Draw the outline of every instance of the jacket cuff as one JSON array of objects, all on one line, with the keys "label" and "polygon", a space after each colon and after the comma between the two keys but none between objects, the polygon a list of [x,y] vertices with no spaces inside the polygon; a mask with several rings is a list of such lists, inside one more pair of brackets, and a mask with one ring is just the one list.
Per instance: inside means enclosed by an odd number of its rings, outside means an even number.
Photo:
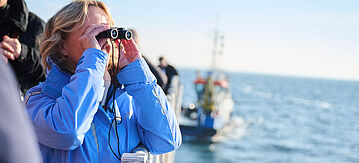
[{"label": "jacket cuff", "polygon": [[118,78],[120,84],[124,84],[124,85],[137,83],[146,82],[155,82],[156,80],[155,76],[153,75],[148,66],[144,58],[140,58],[142,59],[137,59],[137,60],[133,62],[128,65],[117,74],[117,78]]},{"label": "jacket cuff", "polygon": [[29,50],[28,46],[22,43],[21,44],[21,51],[19,57],[18,56],[17,61],[21,63],[25,60],[30,49]]},{"label": "jacket cuff", "polygon": [[108,58],[107,53],[104,52],[100,50],[93,48],[89,48],[91,49],[87,49],[84,51],[82,56],[78,62],[76,70],[76,72],[82,69],[90,69],[99,70],[102,72],[104,72],[106,67],[107,59]]}]

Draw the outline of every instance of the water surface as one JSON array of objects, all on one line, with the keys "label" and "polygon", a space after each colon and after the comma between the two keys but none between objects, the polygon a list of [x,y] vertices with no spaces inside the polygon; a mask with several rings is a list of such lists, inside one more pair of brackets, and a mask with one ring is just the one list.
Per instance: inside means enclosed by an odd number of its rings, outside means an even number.
[{"label": "water surface", "polygon": [[[209,163],[214,162],[359,162],[359,82],[321,79],[317,79],[235,73],[228,73],[235,105],[234,110],[234,118],[244,120],[245,124],[236,128],[219,143],[207,143],[185,142],[177,152],[175,162]],[[185,86],[183,104],[187,105],[197,99],[192,85],[196,75],[195,70],[181,68],[180,73],[182,82]]]}]

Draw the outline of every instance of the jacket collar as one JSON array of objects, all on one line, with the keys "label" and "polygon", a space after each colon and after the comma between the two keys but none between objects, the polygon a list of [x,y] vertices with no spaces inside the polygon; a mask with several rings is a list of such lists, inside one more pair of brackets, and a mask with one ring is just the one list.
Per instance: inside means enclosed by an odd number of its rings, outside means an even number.
[{"label": "jacket collar", "polygon": [[10,7],[10,14],[9,21],[15,25],[17,27],[23,32],[27,30],[26,29],[28,24],[28,18],[29,12],[26,4],[24,0],[9,0],[8,3],[8,4]]},{"label": "jacket collar", "polygon": [[60,68],[55,64],[49,64],[52,66],[51,69],[47,75],[47,77],[44,83],[42,90],[43,93],[51,97],[56,98],[60,97],[62,94],[62,88],[70,82],[70,79],[71,75],[60,70]]}]

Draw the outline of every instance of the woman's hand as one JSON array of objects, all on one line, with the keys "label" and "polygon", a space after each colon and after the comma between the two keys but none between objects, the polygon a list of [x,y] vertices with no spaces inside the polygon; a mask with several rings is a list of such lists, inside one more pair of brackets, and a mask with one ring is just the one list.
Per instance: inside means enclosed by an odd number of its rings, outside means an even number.
[{"label": "woman's hand", "polygon": [[109,29],[109,25],[101,24],[93,24],[89,26],[84,33],[79,39],[81,45],[84,50],[91,48],[95,48],[101,50],[102,47],[105,43],[107,39],[101,39],[99,42],[96,38],[97,35],[102,32],[108,29]]},{"label": "woman's hand", "polygon": [[[121,39],[121,44],[124,45],[120,47],[120,66],[119,68],[121,69],[131,63],[138,59],[140,59],[142,56],[140,51],[133,39],[129,40],[127,40],[123,39],[122,41]],[[120,41],[116,40],[117,43],[120,43],[118,42]]]}]

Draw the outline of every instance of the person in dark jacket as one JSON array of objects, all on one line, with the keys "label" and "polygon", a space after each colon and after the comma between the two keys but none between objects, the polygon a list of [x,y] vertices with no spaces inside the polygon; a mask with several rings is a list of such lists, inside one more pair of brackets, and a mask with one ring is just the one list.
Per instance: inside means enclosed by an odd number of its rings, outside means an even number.
[{"label": "person in dark jacket", "polygon": [[166,75],[168,80],[167,81],[166,87],[165,87],[164,91],[167,95],[168,93],[168,91],[171,86],[172,80],[175,75],[179,75],[177,71],[173,66],[169,65],[165,58],[164,57],[160,57],[159,60],[160,63],[159,66],[161,69]]},{"label": "person in dark jacket", "polygon": [[40,82],[45,80],[45,76],[43,72],[43,67],[41,63],[41,57],[37,39],[37,36],[42,33],[44,26],[44,21],[33,13],[28,11],[26,3],[22,0],[1,0],[0,5],[0,57],[6,62],[10,64],[15,73],[19,83],[22,95],[30,88],[36,85]]}]

